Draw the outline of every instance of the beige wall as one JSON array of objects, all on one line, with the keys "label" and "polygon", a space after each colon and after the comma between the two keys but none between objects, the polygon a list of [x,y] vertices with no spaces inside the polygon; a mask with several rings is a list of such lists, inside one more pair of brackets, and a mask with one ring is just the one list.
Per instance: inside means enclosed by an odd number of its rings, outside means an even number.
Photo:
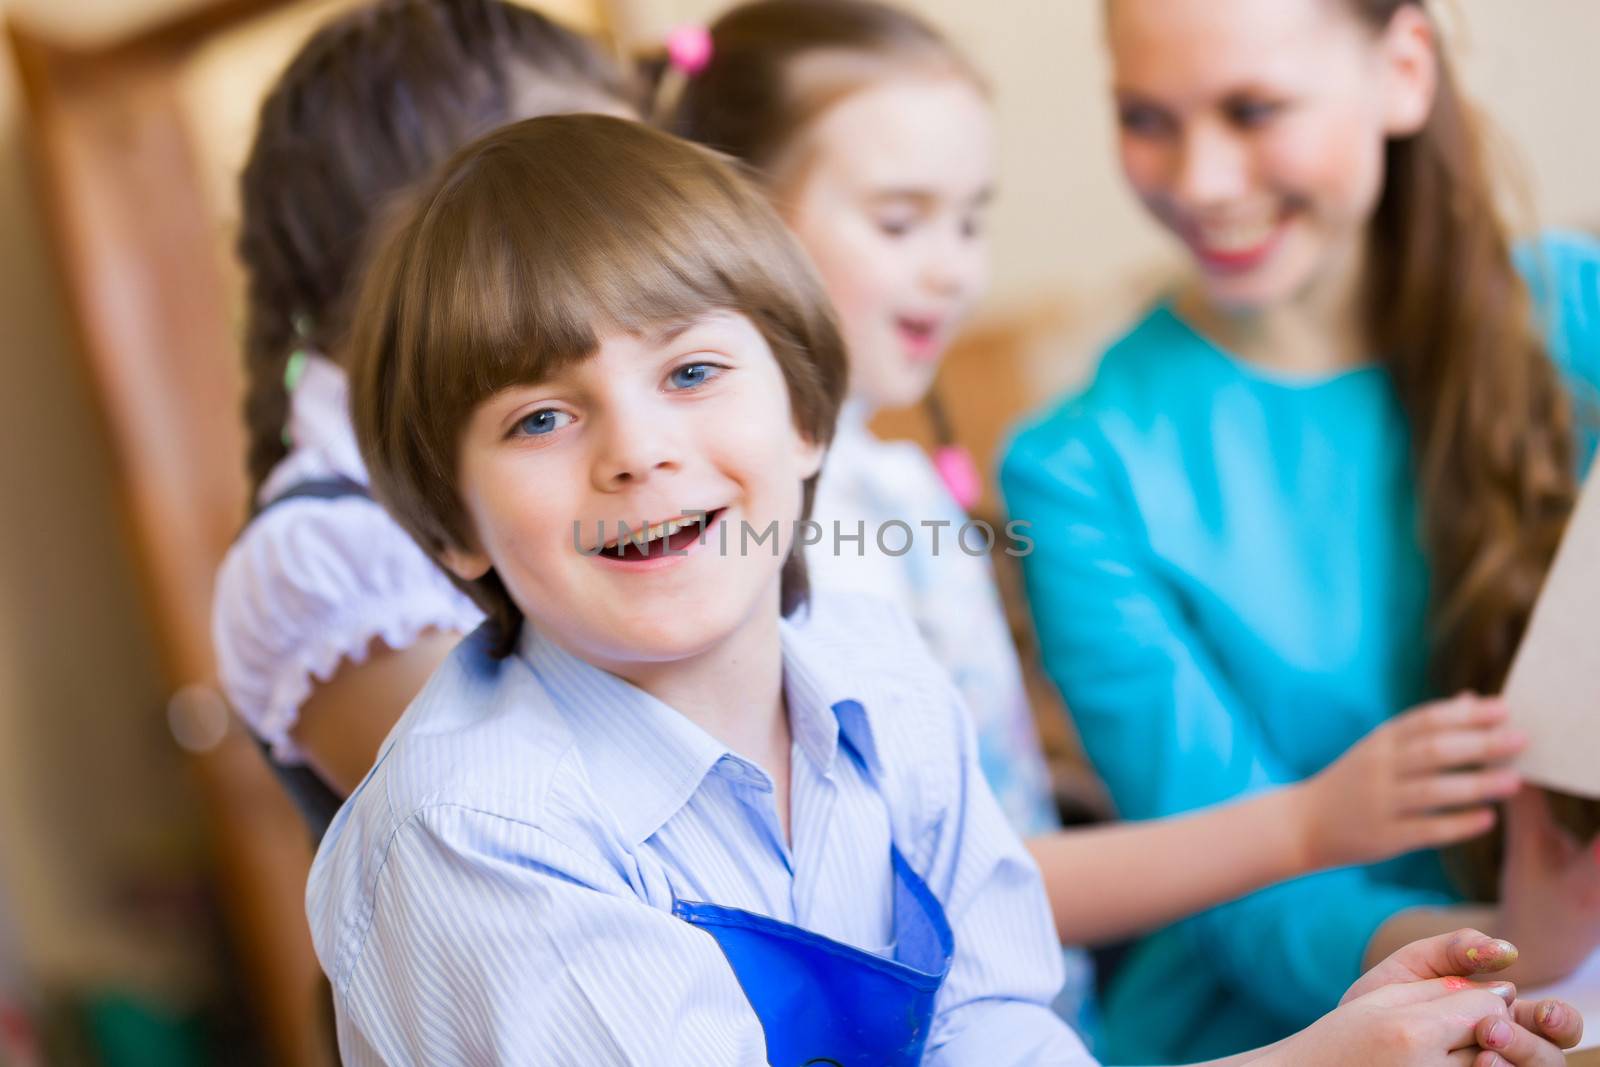
[{"label": "beige wall", "polygon": [[[180,817],[186,800],[160,717],[163,702],[110,496],[110,471],[76,364],[26,171],[13,70],[0,55],[0,348],[0,731],[0,885],[23,916],[24,948],[36,969],[58,980],[155,971],[166,980],[184,972],[184,962],[150,955],[151,932],[130,931],[104,893],[109,865],[181,863],[189,848]],[[1163,256],[1165,245],[1121,191],[1113,168],[1096,0],[918,0],[917,5],[964,43],[994,78],[1004,145],[1002,197],[995,219],[998,303],[1069,292],[1088,306],[1115,307],[1126,274]],[[1462,0],[1467,78],[1522,149],[1546,220],[1600,223],[1600,144],[1590,110],[1600,95],[1600,4],[1592,0]],[[9,9],[91,38],[194,0],[0,0]],[[712,0],[635,0],[658,26],[705,16],[720,6]]]},{"label": "beige wall", "polygon": [[[1002,146],[1001,198],[994,215],[997,303],[1069,291],[1088,307],[1120,309],[1127,304],[1123,279],[1131,271],[1166,260],[1170,249],[1122,189],[1112,153],[1111,113],[1105,89],[1110,78],[1100,38],[1101,0],[909,0],[970,51],[995,82]],[[1600,39],[1600,4],[1592,0],[1446,0],[1445,9],[1471,92],[1482,100],[1520,150],[1534,183],[1541,218],[1552,223],[1600,223],[1600,123],[1592,116],[1600,94],[1600,68],[1595,49]],[[724,5],[717,0],[642,0],[662,25],[712,18]]]}]

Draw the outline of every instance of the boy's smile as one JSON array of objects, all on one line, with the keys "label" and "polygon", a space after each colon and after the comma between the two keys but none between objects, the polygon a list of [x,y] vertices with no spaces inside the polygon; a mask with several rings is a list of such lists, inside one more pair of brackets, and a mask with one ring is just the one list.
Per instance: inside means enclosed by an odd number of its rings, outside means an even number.
[{"label": "boy's smile", "polygon": [[[493,568],[531,624],[584,659],[623,674],[628,663],[663,662],[695,656],[721,643],[759,608],[777,616],[780,572],[801,510],[803,481],[817,472],[823,451],[795,429],[784,376],[766,341],[748,317],[730,312],[712,312],[636,334],[605,331],[594,354],[563,369],[549,380],[503,390],[478,407],[463,434],[459,454],[460,494],[479,542],[472,551],[450,551],[445,560],[462,578],[473,579]],[[724,530],[764,530],[776,521],[778,540],[741,552],[740,538]]]}]

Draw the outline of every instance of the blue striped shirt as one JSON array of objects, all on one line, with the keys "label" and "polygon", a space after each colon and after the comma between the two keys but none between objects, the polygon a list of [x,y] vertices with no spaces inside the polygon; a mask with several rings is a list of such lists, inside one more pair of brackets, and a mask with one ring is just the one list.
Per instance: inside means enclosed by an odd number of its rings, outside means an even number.
[{"label": "blue striped shirt", "polygon": [[768,775],[661,702],[527,631],[515,655],[496,663],[477,635],[464,641],[413,704],[322,843],[307,891],[316,951],[333,984],[341,1050],[346,1064],[653,1064],[740,1065],[766,1063],[761,1026],[714,939],[670,914],[674,899],[696,899],[758,912],[874,952],[892,951],[890,844],[895,843],[941,901],[956,935],[956,958],[939,998],[925,1063],[944,1065],[1092,1064],[1073,1032],[1047,1007],[1062,981],[1061,960],[1040,878],[981,777],[970,724],[951,685],[902,615],[878,602],[839,597],[802,625],[782,624],[784,684],[792,731],[791,840],[781,832]]}]

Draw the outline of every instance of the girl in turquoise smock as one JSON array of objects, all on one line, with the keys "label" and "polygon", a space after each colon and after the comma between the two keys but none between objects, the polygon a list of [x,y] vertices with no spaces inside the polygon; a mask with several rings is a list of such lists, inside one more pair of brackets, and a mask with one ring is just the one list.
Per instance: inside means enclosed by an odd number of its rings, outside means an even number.
[{"label": "girl in turquoise smock", "polygon": [[[1145,820],[1262,792],[1315,774],[1384,722],[1428,700],[1464,693],[1421,714],[1471,719],[1498,714],[1497,692],[1595,443],[1589,416],[1600,400],[1600,245],[1576,236],[1549,236],[1514,249],[1497,214],[1478,129],[1454,82],[1426,4],[1404,0],[1108,0],[1107,12],[1123,168],[1139,200],[1188,249],[1197,270],[1106,351],[1090,384],[1018,433],[1001,473],[1011,516],[1031,523],[1035,549],[1023,562],[1044,659],[1122,816]],[[1327,1012],[1362,965],[1412,937],[1470,922],[1519,944],[1524,984],[1565,974],[1600,944],[1594,850],[1533,848],[1556,832],[1538,794],[1521,793],[1507,810],[1516,862],[1506,864],[1498,907],[1464,906],[1433,850],[1303,877],[1205,912],[1138,943],[1114,979],[1104,1007],[1108,1062],[1173,1062],[1199,1059],[1273,1041]],[[1399,784],[1383,778],[1352,809],[1418,804],[1403,776],[1422,748],[1395,747]],[[1495,770],[1492,752],[1451,751],[1462,801]]]}]

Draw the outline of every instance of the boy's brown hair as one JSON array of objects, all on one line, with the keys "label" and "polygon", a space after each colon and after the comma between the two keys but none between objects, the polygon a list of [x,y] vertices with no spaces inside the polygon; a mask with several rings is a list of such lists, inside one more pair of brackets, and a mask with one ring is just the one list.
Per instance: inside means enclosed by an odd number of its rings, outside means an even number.
[{"label": "boy's brown hair", "polygon": [[[347,354],[355,428],[375,493],[431,557],[477,546],[457,485],[460,435],[477,406],[504,388],[540,380],[593,354],[607,330],[634,331],[716,309],[750,317],[770,346],[785,378],[796,428],[819,445],[829,442],[847,378],[844,348],[825,293],[796,244],[763,196],[711,152],[634,123],[593,114],[530,119],[504,128],[461,150],[418,197],[376,255],[355,305]],[[457,581],[495,625],[498,655],[512,650],[523,616],[493,570],[477,581]],[[807,596],[804,562],[797,545],[783,568],[783,611],[792,612]],[[804,513],[809,515],[816,477],[804,485]]]}]

